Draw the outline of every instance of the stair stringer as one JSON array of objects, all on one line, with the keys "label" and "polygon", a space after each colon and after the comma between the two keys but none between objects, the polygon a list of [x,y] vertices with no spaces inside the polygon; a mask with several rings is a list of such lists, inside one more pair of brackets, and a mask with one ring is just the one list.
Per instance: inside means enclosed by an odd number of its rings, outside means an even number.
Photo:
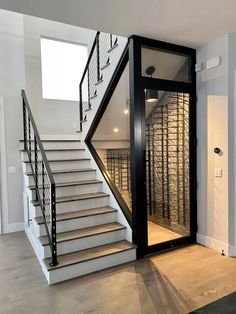
[{"label": "stair stringer", "polygon": [[[83,130],[80,134],[80,138],[82,141],[86,138],[92,122],[95,117],[95,116],[102,101],[104,95],[112,78],[115,71],[119,63],[121,57],[126,47],[128,42],[128,38],[118,36],[118,44],[110,53],[110,64],[102,70],[103,78],[102,82],[97,85],[97,96],[94,98],[90,100],[91,105],[92,109],[88,111],[83,113],[87,117],[87,121],[82,123],[82,126]],[[86,103],[84,103],[84,108],[82,109],[86,109]]]}]

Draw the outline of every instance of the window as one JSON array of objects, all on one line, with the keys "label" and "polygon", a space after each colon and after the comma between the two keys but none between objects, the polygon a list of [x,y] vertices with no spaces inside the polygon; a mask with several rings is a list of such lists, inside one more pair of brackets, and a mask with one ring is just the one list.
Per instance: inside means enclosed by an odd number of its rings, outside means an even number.
[{"label": "window", "polygon": [[42,92],[43,98],[50,99],[77,101],[79,100],[79,85],[88,57],[88,51],[86,46],[44,38],[41,38],[41,55],[42,77]]}]

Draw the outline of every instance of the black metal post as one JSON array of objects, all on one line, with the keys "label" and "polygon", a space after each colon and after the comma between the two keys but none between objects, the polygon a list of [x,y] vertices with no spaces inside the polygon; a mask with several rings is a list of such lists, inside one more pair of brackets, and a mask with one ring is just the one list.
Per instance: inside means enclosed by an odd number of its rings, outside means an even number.
[{"label": "black metal post", "polygon": [[58,265],[57,258],[57,243],[56,224],[56,197],[55,188],[55,184],[51,184],[51,245],[52,257],[52,261],[51,266],[55,266]]},{"label": "black metal post", "polygon": [[35,197],[37,201],[38,199],[38,190],[39,192],[38,185],[38,148],[36,136],[34,136],[34,151],[35,157],[34,155],[35,167],[35,189],[36,193]]},{"label": "black metal post", "polygon": [[24,150],[28,149],[27,148],[27,119],[26,115],[27,115],[26,111],[26,107],[25,102],[23,97],[23,127],[24,143]]},{"label": "black metal post", "polygon": [[96,44],[97,60],[97,81],[100,81],[101,78],[100,73],[100,43],[99,41],[100,35],[101,34],[97,33],[96,38]]}]

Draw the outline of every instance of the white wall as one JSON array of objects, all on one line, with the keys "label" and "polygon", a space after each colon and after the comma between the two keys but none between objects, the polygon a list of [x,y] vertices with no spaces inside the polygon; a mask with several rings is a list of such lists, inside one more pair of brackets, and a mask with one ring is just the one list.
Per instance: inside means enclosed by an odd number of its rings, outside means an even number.
[{"label": "white wall", "polygon": [[[15,173],[7,174],[6,182],[1,182],[7,189],[7,193],[8,208],[4,204],[3,213],[4,226],[2,231],[5,233],[23,229],[23,183],[21,161],[19,150],[19,139],[23,138],[22,127],[22,110],[21,89],[27,88],[31,105],[36,117],[36,123],[40,121],[39,128],[43,133],[76,133],[72,125],[74,121],[78,122],[78,103],[72,102],[66,102],[42,101],[41,96],[41,76],[40,53],[40,35],[52,37],[75,42],[82,42],[90,47],[93,40],[95,32],[91,31],[87,31],[79,28],[25,16],[7,11],[0,10],[0,96],[4,99],[6,134],[6,159],[7,167],[15,167]],[[24,38],[24,30],[25,32],[25,41]]]},{"label": "white wall", "polygon": [[[208,141],[208,174],[207,203],[207,236],[210,238],[218,241],[225,251],[224,243],[229,243],[228,234],[229,227],[228,222],[229,213],[228,200],[228,96],[215,96],[209,95],[207,103]],[[219,154],[214,153],[214,147],[219,147],[221,151]],[[218,172],[222,171],[222,177],[216,177],[216,171]]]},{"label": "white wall", "polygon": [[[201,243],[219,251],[223,250],[230,255],[230,246],[229,235],[230,231],[229,224],[229,199],[230,173],[229,156],[232,149],[229,144],[229,125],[227,120],[231,113],[228,96],[229,88],[228,76],[229,60],[229,36],[225,35],[197,50],[197,63],[202,62],[217,56],[221,56],[221,62],[220,66],[209,70],[205,70],[197,74],[197,137],[198,141],[197,152],[197,165],[198,187],[197,197],[198,207],[198,232],[197,239]],[[223,149],[223,156],[214,156],[213,148],[217,146]],[[215,172],[216,168],[222,169],[223,173],[222,178],[215,178]]]},{"label": "white wall", "polygon": [[7,167],[13,166],[16,170],[16,174],[7,174],[7,182],[2,184],[7,184],[8,192],[8,200],[9,210],[3,207],[3,219],[6,223],[3,227],[3,232],[17,231],[16,230],[22,229],[23,213],[22,195],[23,183],[19,149],[19,139],[22,133],[22,106],[20,93],[21,89],[25,87],[24,58],[23,20],[23,16],[22,15],[0,10],[0,94],[4,99],[5,108],[6,140],[6,147]]},{"label": "white wall", "polygon": [[231,247],[232,255],[236,256],[236,195],[235,191],[236,185],[235,183],[236,177],[235,161],[236,155],[236,97],[236,44],[236,33],[232,34],[229,34],[229,53],[228,80],[229,90],[228,94],[229,112],[229,121],[228,125],[229,141],[229,170],[230,168],[229,175],[229,242]]},{"label": "white wall", "polygon": [[24,16],[25,55],[26,81],[26,91],[40,134],[74,134],[79,128],[79,109],[78,102],[72,101],[48,100],[42,99],[41,63],[40,36],[45,36],[61,40],[83,44],[88,46],[88,54],[89,52],[95,37],[95,32],[85,29],[65,24],[28,16]]}]

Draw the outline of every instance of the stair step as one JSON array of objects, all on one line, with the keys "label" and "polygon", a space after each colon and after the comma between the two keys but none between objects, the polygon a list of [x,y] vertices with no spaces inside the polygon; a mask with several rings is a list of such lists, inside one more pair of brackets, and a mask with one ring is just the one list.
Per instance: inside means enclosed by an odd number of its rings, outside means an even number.
[{"label": "stair step", "polygon": [[101,70],[103,70],[108,67],[111,63],[109,62],[107,63],[103,66],[102,65]]},{"label": "stair step", "polygon": [[[83,218],[92,216],[97,215],[105,214],[108,213],[117,212],[117,210],[111,207],[107,206],[106,207],[94,208],[89,209],[70,212],[59,214],[56,215],[56,220],[57,222],[62,221],[74,219],[79,218]],[[44,220],[43,217],[36,217],[35,220],[37,224],[44,224]]]},{"label": "stair step", "polygon": [[[73,159],[64,159],[48,160],[49,164],[51,161],[51,163],[56,162],[70,162],[77,161],[75,162],[89,161],[92,159],[88,158],[75,158]],[[27,163],[27,164],[31,162],[29,160],[25,160],[27,161],[22,161],[23,163]],[[34,161],[32,162],[33,164],[34,162]]]},{"label": "stair step", "polygon": [[[54,148],[47,149],[47,148],[43,150],[46,152],[53,152],[68,151],[85,151],[85,149],[83,148],[58,148],[52,149]],[[22,149],[21,148],[20,152],[26,152],[26,150]],[[31,152],[33,152],[36,150],[32,149]]]},{"label": "stair step", "polygon": [[110,244],[83,250],[58,256],[58,265],[56,266],[51,267],[50,264],[51,260],[48,258],[43,260],[48,270],[49,271],[50,271],[71,265],[91,260],[96,259],[115,254],[129,250],[134,249],[136,249],[136,246],[125,240],[121,241]]},{"label": "stair step", "polygon": [[[42,142],[57,142],[55,143],[61,142],[65,143],[70,142],[81,142],[81,140],[75,139],[41,139]],[[25,141],[23,140],[18,141],[21,143]],[[33,142],[33,140],[30,141]]]},{"label": "stair step", "polygon": [[85,109],[85,112],[91,111],[92,109],[92,107]]},{"label": "stair step", "polygon": [[103,79],[101,79],[98,81],[94,84],[96,86],[103,82]]},{"label": "stair step", "polygon": [[109,50],[106,51],[109,53],[115,49],[118,45],[118,43],[114,44]]},{"label": "stair step", "polygon": [[[53,169],[52,174],[58,174],[69,173],[84,172],[96,171],[96,169],[86,168],[82,169],[71,169],[67,170],[69,169],[61,170],[54,170]],[[34,174],[31,172],[25,172],[24,174],[28,176],[32,176]],[[43,173],[39,172],[37,173],[40,175]]]},{"label": "stair step", "polygon": [[[79,239],[87,237],[94,236],[119,230],[125,229],[127,228],[119,223],[113,222],[115,223],[110,223],[96,226],[94,227],[90,227],[77,230],[70,231],[57,234],[57,243],[65,242],[77,239]],[[43,236],[39,237],[39,239],[43,247],[49,245],[48,237],[46,236]]]},{"label": "stair step", "polygon": [[[62,203],[75,201],[82,200],[98,198],[103,197],[108,197],[109,195],[109,194],[101,192],[97,193],[94,193],[78,195],[70,196],[60,197],[56,198],[56,203]],[[39,206],[39,201],[32,201],[32,204],[35,206]]]},{"label": "stair step", "polygon": [[[56,183],[56,188],[59,187],[67,187],[81,185],[86,185],[93,184],[102,183],[102,181],[96,180],[88,180],[86,181],[80,181],[70,182]],[[30,189],[31,190],[35,190],[35,185],[31,185],[27,187]],[[40,189],[42,189],[42,186],[39,186]]]},{"label": "stair step", "polygon": [[91,100],[97,97],[97,94],[94,94],[94,95],[90,97],[90,101]]}]

